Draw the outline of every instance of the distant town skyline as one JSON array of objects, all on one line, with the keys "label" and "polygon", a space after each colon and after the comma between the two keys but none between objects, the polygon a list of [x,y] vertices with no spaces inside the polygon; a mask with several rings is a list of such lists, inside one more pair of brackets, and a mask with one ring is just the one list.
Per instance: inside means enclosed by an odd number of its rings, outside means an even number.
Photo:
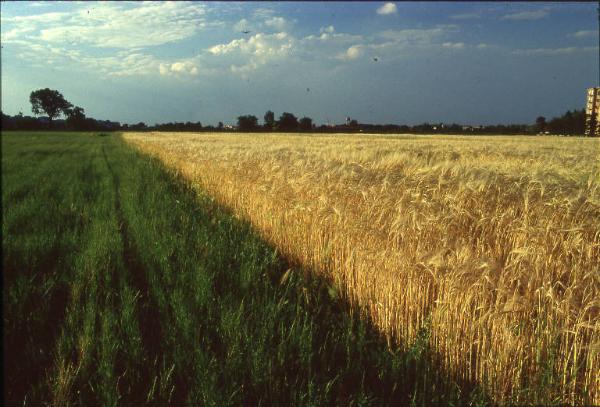
[{"label": "distant town skyline", "polygon": [[87,116],[129,123],[201,122],[205,124],[235,124],[237,116],[251,114],[262,120],[265,111],[272,110],[277,118],[284,111],[313,118],[315,123],[344,123],[347,116],[362,123],[405,124],[452,122],[467,124],[532,123],[537,116],[558,117],[568,109],[584,109],[587,88],[599,85],[598,3],[528,3],[258,2],[230,3],[204,2],[1,2],[1,29],[2,109],[3,113],[32,115],[29,94],[34,90],[47,87],[59,90],[71,103],[84,108]]}]

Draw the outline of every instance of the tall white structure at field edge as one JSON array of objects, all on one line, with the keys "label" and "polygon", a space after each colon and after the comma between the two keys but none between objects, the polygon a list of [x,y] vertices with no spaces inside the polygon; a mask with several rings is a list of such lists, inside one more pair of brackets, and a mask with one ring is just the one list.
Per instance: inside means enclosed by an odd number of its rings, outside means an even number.
[{"label": "tall white structure at field edge", "polygon": [[587,93],[586,108],[586,112],[585,135],[592,137],[600,137],[600,87],[594,87],[592,88],[588,88]]}]

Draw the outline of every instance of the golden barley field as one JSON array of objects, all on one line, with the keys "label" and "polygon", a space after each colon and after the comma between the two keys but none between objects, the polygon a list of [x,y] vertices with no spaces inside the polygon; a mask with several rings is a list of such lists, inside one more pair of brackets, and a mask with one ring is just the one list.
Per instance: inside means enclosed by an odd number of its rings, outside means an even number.
[{"label": "golden barley field", "polygon": [[345,298],[360,309],[388,339],[390,346],[402,348],[408,346],[422,327],[430,331],[429,343],[441,355],[444,367],[455,377],[480,383],[497,403],[529,403],[553,401],[577,404],[600,404],[600,165],[600,139],[542,137],[411,136],[346,135],[126,133],[125,139],[161,160],[250,223],[286,257],[335,281]]}]

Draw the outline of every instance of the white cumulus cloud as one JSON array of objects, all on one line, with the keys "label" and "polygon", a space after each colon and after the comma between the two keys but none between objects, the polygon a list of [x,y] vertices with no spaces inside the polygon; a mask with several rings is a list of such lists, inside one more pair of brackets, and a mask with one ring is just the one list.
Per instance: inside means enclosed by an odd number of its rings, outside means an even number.
[{"label": "white cumulus cloud", "polygon": [[259,33],[252,36],[248,39],[237,39],[225,44],[219,44],[209,48],[207,51],[214,55],[220,55],[235,52],[260,56],[284,56],[291,49],[294,39],[284,32],[273,34],[269,34]]},{"label": "white cumulus cloud", "polygon": [[386,3],[377,9],[377,14],[384,15],[388,15],[397,13],[397,7],[395,3],[390,2]]},{"label": "white cumulus cloud", "polygon": [[205,62],[211,65],[223,67],[229,66],[232,73],[244,75],[274,61],[278,64],[288,60],[293,50],[298,46],[299,42],[297,39],[285,32],[270,34],[258,33],[248,38],[242,38],[233,40],[228,43],[215,45],[205,50],[208,54]]},{"label": "white cumulus cloud", "polygon": [[189,62],[174,62],[176,63],[172,63],[169,70],[175,73],[183,73],[195,75],[198,73],[198,68],[193,64]]},{"label": "white cumulus cloud", "polygon": [[354,45],[350,47],[347,50],[345,55],[347,59],[356,59],[362,56],[364,52],[363,47],[360,45]]}]

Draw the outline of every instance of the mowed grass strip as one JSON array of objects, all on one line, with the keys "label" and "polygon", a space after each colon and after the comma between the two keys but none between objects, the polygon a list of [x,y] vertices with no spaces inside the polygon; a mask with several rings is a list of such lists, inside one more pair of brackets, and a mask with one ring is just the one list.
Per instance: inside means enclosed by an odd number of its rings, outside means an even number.
[{"label": "mowed grass strip", "polygon": [[341,299],[340,288],[315,277],[316,273],[288,264],[245,223],[235,219],[210,197],[198,191],[156,159],[146,157],[124,143],[117,134],[2,133],[2,157],[5,398],[6,405],[138,405],[142,404],[239,405],[381,405],[485,403],[484,395],[469,383],[454,383],[446,377],[429,348],[429,330],[423,328],[408,351],[392,352],[368,321],[361,318]]},{"label": "mowed grass strip", "polygon": [[[122,280],[126,275],[121,253],[122,243],[117,216],[114,210],[115,192],[101,150],[110,144],[106,139],[93,135],[16,133],[2,135],[3,271],[4,278],[5,402],[35,405],[53,399],[56,405],[71,399],[71,391],[77,392],[81,401],[89,398],[83,384],[89,382],[102,393],[101,402],[108,404],[117,399],[117,388],[111,384],[115,378],[116,351],[125,349],[124,344],[140,342],[134,310],[135,295]],[[136,347],[125,352],[135,356]]]}]

